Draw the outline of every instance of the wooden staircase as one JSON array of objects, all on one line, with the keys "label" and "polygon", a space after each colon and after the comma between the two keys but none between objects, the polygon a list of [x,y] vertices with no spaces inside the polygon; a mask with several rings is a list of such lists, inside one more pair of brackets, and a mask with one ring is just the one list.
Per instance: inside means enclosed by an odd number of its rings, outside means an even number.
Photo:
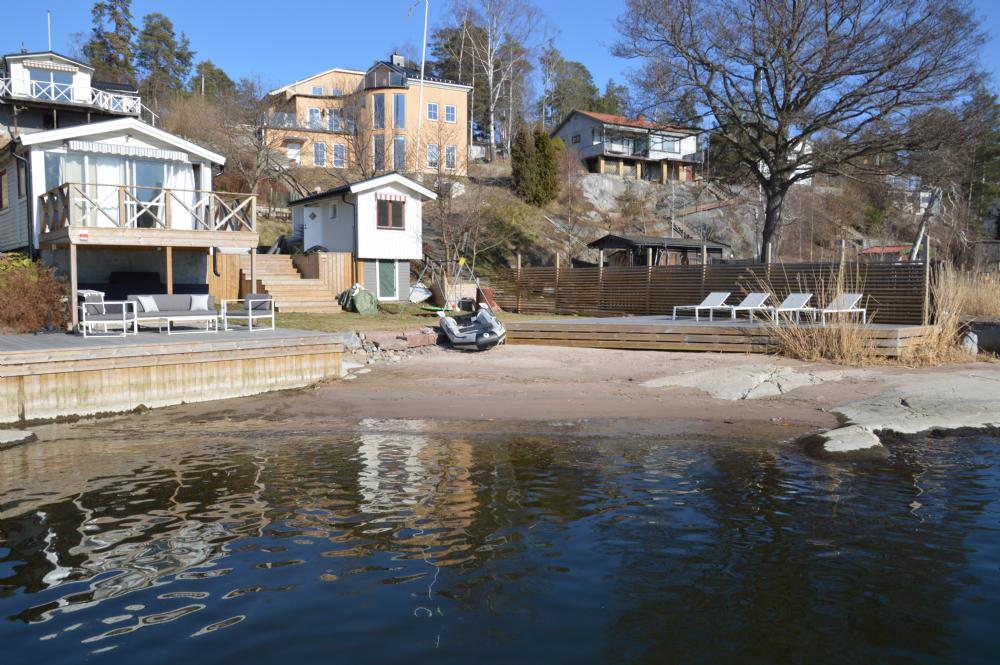
[{"label": "wooden staircase", "polygon": [[[304,278],[294,265],[290,255],[274,254],[257,254],[256,258],[255,275],[262,291],[271,295],[277,312],[336,313],[342,311],[336,300],[336,294],[332,293],[322,280]],[[240,267],[243,279],[250,280],[250,255],[245,255],[240,258]]]}]

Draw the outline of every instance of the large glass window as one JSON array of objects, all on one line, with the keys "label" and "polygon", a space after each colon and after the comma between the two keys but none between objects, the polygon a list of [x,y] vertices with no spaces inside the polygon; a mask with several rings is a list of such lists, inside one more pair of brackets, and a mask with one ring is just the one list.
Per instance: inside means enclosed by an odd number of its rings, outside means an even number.
[{"label": "large glass window", "polygon": [[385,171],[385,136],[380,134],[373,137],[373,158],[374,156],[373,166],[375,171]]},{"label": "large glass window", "polygon": [[447,145],[445,153],[445,165],[446,169],[454,170],[457,166],[457,147],[453,145]]},{"label": "large glass window", "polygon": [[321,86],[312,86],[312,95],[320,96],[324,95],[324,88]]},{"label": "large glass window", "polygon": [[405,103],[406,99],[404,94],[396,93],[394,96],[394,127],[398,129],[405,129],[406,125],[406,108]]},{"label": "large glass window", "polygon": [[439,144],[428,144],[427,149],[427,165],[431,168],[437,168],[439,163]]},{"label": "large glass window", "polygon": [[375,93],[373,96],[373,128],[380,129],[385,127],[385,110],[384,93]]},{"label": "large glass window", "polygon": [[326,166],[326,144],[318,142],[314,144],[314,165],[320,167]]},{"label": "large glass window", "polygon": [[322,129],[321,118],[321,109],[317,108],[308,108],[308,123],[310,129]]},{"label": "large glass window", "polygon": [[343,130],[343,124],[342,111],[339,109],[328,109],[328,128],[330,131],[339,132]]},{"label": "large glass window", "polygon": [[439,118],[439,108],[438,104],[430,101],[427,105],[427,116],[428,120],[437,121]]},{"label": "large glass window", "polygon": [[345,168],[346,164],[346,149],[344,144],[333,144],[333,156],[332,160],[334,168]]},{"label": "large glass window", "polygon": [[393,139],[393,169],[396,171],[405,171],[406,143],[405,136],[395,136]]},{"label": "large glass window", "polygon": [[57,101],[73,101],[73,73],[71,72],[29,68],[30,83],[31,87],[30,93],[33,98]]},{"label": "large glass window", "polygon": [[286,144],[287,157],[291,161],[297,164],[300,162],[301,154],[301,143],[291,142]]},{"label": "large glass window", "polygon": [[456,106],[452,105],[445,105],[445,121],[449,123],[457,123],[457,111]]}]

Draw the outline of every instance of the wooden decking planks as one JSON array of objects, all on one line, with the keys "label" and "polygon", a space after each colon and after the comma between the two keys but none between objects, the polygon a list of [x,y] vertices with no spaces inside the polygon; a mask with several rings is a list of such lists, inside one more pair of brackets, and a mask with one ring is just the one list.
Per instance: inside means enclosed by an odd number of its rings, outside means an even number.
[{"label": "wooden decking planks", "polygon": [[[768,324],[726,320],[706,321],[680,320],[674,321],[666,317],[640,317],[615,317],[511,323],[508,327],[508,342],[512,344],[528,344],[579,347],[681,351],[705,351],[743,353],[765,353],[777,350],[777,340]],[[933,329],[929,326],[873,324],[865,328],[878,354],[894,356],[917,344]]]}]

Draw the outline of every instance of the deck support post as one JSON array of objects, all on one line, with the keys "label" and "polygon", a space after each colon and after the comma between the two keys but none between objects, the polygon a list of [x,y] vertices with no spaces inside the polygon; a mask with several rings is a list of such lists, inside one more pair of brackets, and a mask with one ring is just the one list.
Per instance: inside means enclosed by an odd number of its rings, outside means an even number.
[{"label": "deck support post", "polygon": [[256,293],[256,248],[251,248],[250,255],[250,289],[249,293]]},{"label": "deck support post", "polygon": [[165,269],[166,279],[166,284],[167,294],[173,294],[174,283],[173,280],[173,264],[172,247],[167,245],[164,250],[166,271]]},{"label": "deck support post", "polygon": [[516,308],[518,313],[521,313],[522,274],[522,266],[521,253],[516,253],[516,263],[517,267],[516,278],[517,285]]},{"label": "deck support post", "polygon": [[559,298],[560,276],[560,254],[557,252],[555,256],[555,298],[554,305],[556,314],[559,312]]},{"label": "deck support post", "polygon": [[930,321],[930,289],[931,285],[930,274],[931,269],[930,256],[930,240],[929,235],[925,235],[924,240],[924,283],[923,287],[924,293],[922,319],[922,324],[926,326]]},{"label": "deck support post", "polygon": [[79,313],[77,305],[78,281],[78,269],[77,246],[71,242],[69,245],[70,271],[70,300],[72,328],[71,332],[76,332],[79,322]]}]

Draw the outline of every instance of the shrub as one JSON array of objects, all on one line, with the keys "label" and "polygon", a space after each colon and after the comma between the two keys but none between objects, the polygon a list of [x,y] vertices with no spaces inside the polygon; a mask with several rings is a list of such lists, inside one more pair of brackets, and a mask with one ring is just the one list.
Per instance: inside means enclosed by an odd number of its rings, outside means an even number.
[{"label": "shrub", "polygon": [[52,269],[35,262],[20,254],[0,254],[0,329],[6,332],[27,333],[62,327],[69,318],[68,291],[65,282],[57,277]]},{"label": "shrub", "polygon": [[512,179],[515,191],[523,200],[532,205],[541,206],[555,199],[558,193],[558,170],[559,152],[563,143],[558,139],[552,140],[543,129],[537,128],[531,133],[524,129],[519,130],[515,136],[511,152]]}]

